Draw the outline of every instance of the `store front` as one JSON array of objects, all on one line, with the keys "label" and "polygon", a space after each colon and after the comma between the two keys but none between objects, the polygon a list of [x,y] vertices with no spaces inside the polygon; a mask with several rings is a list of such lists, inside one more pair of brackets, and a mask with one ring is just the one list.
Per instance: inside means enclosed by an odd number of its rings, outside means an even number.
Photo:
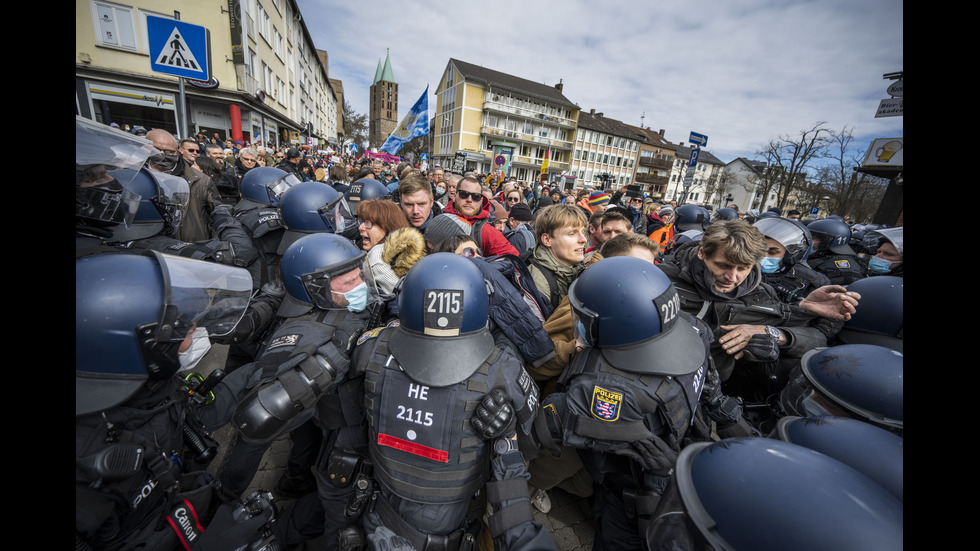
[{"label": "store front", "polygon": [[177,133],[177,117],[175,96],[150,89],[115,85],[98,82],[85,82],[85,89],[89,108],[95,121],[108,125],[115,123],[125,130],[127,124],[130,128],[141,127],[146,129],[161,128]]}]

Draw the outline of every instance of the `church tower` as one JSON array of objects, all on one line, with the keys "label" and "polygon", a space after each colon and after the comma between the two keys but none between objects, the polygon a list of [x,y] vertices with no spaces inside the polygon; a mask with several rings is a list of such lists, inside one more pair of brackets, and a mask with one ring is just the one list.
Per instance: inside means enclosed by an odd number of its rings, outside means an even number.
[{"label": "church tower", "polygon": [[386,53],[386,57],[383,67],[380,60],[378,65],[373,84],[370,88],[369,147],[374,148],[380,147],[398,124],[398,85],[394,80],[390,62],[390,53]]}]

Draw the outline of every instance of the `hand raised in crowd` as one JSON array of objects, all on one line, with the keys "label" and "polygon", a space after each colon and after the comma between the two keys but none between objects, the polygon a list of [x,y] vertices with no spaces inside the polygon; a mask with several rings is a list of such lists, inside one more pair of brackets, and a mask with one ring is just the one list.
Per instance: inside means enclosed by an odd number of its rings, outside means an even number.
[{"label": "hand raised in crowd", "polygon": [[825,285],[813,291],[797,305],[810,313],[831,319],[847,321],[856,310],[860,296],[858,292],[848,291],[845,287],[838,285]]}]

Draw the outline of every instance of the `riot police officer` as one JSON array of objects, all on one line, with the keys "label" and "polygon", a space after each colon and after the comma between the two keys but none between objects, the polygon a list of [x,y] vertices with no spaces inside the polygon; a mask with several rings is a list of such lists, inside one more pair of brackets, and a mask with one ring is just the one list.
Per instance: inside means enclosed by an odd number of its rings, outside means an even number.
[{"label": "riot police officer", "polygon": [[[253,278],[253,287],[266,302],[274,304],[284,296],[278,272],[280,259],[279,246],[284,231],[278,207],[282,196],[286,190],[301,182],[294,175],[272,167],[258,167],[246,172],[241,181],[241,199],[233,208],[227,205],[220,205],[212,214],[212,223],[216,234],[224,241],[228,241],[234,247],[237,264],[247,268]],[[230,344],[224,369],[231,371],[255,359],[258,348],[257,340],[245,338]]]},{"label": "riot police officer", "polygon": [[767,242],[767,255],[760,263],[764,281],[773,287],[782,301],[792,304],[797,303],[814,290],[822,286],[830,284],[830,280],[824,275],[812,270],[805,262],[812,249],[812,238],[808,227],[796,220],[774,217],[760,218],[753,225],[762,232]]},{"label": "riot police officer", "polygon": [[903,353],[882,346],[866,344],[846,344],[825,348],[818,348],[804,355],[801,364],[790,373],[790,380],[779,396],[777,410],[779,416],[793,415],[804,417],[827,415],[857,418],[903,436]]},{"label": "riot police officer", "polygon": [[310,181],[298,184],[282,195],[279,209],[284,231],[279,244],[278,252],[280,257],[290,245],[304,235],[323,232],[340,234],[352,240],[360,238],[356,221],[348,206],[344,195],[322,182]]},{"label": "riot police officer", "polygon": [[[374,306],[378,303],[377,291],[366,263],[366,253],[338,234],[318,233],[302,236],[285,250],[280,267],[286,294],[278,313],[279,325],[267,338],[255,364],[259,374],[250,381],[252,392],[239,407],[235,419],[241,435],[221,480],[239,490],[247,487],[269,442],[289,429],[295,438],[283,482],[300,489],[304,478],[310,478],[310,465],[315,466],[315,493],[301,496],[293,507],[284,512],[278,526],[283,542],[293,544],[325,534],[328,549],[338,549],[340,533],[349,523],[343,514],[358,475],[369,472],[366,466],[367,444],[364,436],[361,377],[348,377],[350,356],[360,335],[376,323]],[[292,375],[291,368],[304,359],[302,355],[322,358],[302,369],[302,375]],[[308,420],[312,419],[323,438],[310,438]],[[292,380],[312,381],[297,388]],[[302,402],[302,412],[292,406]]]},{"label": "riot police officer", "polygon": [[235,499],[215,493],[215,480],[204,467],[215,455],[217,445],[208,434],[228,421],[236,402],[244,393],[245,372],[224,377],[214,373],[207,379],[189,371],[207,350],[210,336],[220,336],[232,330],[248,305],[252,280],[244,269],[166,255],[150,250],[142,254],[106,253],[83,256],[76,261],[76,549],[233,549],[262,540],[275,511],[269,499],[253,514]]},{"label": "riot police officer", "polygon": [[829,278],[832,284],[845,286],[865,276],[864,267],[857,254],[849,245],[851,237],[851,229],[841,220],[828,217],[810,223],[807,227],[810,231],[814,240],[813,251],[808,259],[808,263],[812,269],[825,275]]},{"label": "riot police officer", "polygon": [[903,504],[876,482],[843,462],[800,445],[767,438],[729,438],[718,442],[693,444],[681,451],[670,485],[645,534],[643,549],[653,551],[744,549],[758,551],[773,551],[787,549],[834,549],[893,550],[903,548]]},{"label": "riot police officer", "polygon": [[378,488],[375,509],[363,518],[368,539],[386,539],[392,532],[418,550],[437,549],[454,550],[473,545],[478,532],[473,523],[464,522],[470,499],[486,485],[493,434],[477,430],[470,419],[476,406],[489,393],[496,390],[511,407],[509,419],[525,435],[531,428],[537,409],[538,389],[517,358],[506,348],[496,346],[488,328],[489,292],[480,270],[467,258],[450,253],[435,253],[416,262],[405,277],[398,300],[399,324],[373,333],[355,350],[356,371],[363,373],[370,455]]},{"label": "riot police officer", "polygon": [[708,350],[713,337],[708,325],[682,312],[677,292],[668,277],[656,266],[634,257],[604,258],[584,272],[571,286],[568,294],[580,348],[559,381],[559,392],[548,396],[541,411],[544,422],[535,433],[544,449],[555,450],[555,442],[580,449],[584,463],[597,484],[594,508],[597,514],[594,549],[639,549],[646,524],[664,489],[678,453],[685,444],[710,438],[712,421],[722,435],[749,435],[754,434],[742,418],[738,402],[722,394],[720,380]]},{"label": "riot police officer", "polygon": [[[147,140],[133,136],[76,115],[75,130],[76,210],[75,223],[76,249],[89,249],[99,247],[112,237],[112,229],[121,224],[127,225],[132,222],[138,210],[140,198],[124,188],[119,178],[133,178],[149,157],[159,153]],[[111,173],[120,169],[127,169],[123,172]]]}]

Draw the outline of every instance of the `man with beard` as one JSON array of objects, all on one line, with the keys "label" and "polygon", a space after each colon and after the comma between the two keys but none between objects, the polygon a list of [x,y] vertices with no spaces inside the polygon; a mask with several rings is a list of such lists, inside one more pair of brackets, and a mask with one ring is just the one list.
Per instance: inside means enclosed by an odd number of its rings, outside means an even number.
[{"label": "man with beard", "polygon": [[474,239],[478,239],[485,256],[493,256],[501,254],[512,254],[519,257],[519,253],[493,224],[487,224],[492,206],[490,201],[484,197],[482,187],[479,181],[472,177],[464,177],[459,181],[454,201],[446,205],[444,212],[454,214],[468,222],[473,228],[472,235]]}]

